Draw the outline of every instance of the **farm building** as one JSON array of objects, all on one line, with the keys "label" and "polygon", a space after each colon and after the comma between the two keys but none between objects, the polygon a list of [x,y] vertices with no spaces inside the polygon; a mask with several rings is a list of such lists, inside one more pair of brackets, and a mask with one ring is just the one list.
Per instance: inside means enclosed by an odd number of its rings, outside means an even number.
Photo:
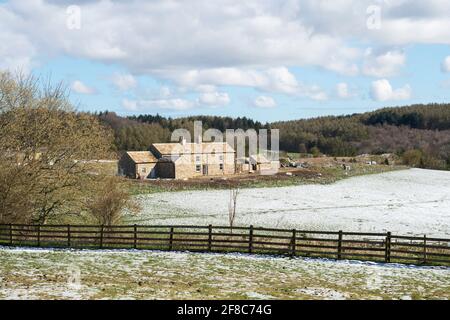
[{"label": "farm building", "polygon": [[183,140],[178,143],[156,143],[151,145],[149,151],[127,152],[123,155],[119,162],[119,174],[129,177],[142,179],[149,178],[159,178],[180,179],[191,178],[201,176],[212,176],[229,175],[235,173],[235,151],[228,143],[217,142],[189,143]]},{"label": "farm building", "polygon": [[249,157],[245,157],[237,159],[237,163],[236,167],[238,173],[253,173],[253,172],[261,174],[272,174],[277,172],[280,167],[280,161],[269,160],[268,158],[261,154],[251,155]]},{"label": "farm building", "polygon": [[230,145],[225,142],[214,142],[186,143],[184,139],[179,143],[159,143],[150,145],[150,151],[159,159],[166,160],[165,164],[158,167],[158,176],[165,178],[173,178],[178,179],[191,178],[201,176],[212,176],[229,175],[235,173],[235,151]]},{"label": "farm building", "polygon": [[130,151],[125,153],[124,153],[119,162],[119,174],[132,178],[140,179],[151,178],[156,178],[156,166],[159,160],[149,151]]}]

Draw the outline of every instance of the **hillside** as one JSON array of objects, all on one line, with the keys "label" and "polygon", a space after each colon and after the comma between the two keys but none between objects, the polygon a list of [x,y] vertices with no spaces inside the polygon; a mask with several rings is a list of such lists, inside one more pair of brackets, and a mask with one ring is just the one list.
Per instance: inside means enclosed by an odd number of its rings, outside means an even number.
[{"label": "hillside", "polygon": [[176,128],[186,128],[192,131],[194,120],[202,120],[205,129],[216,128],[220,130],[241,128],[245,130],[251,128],[258,129],[265,128],[280,129],[280,148],[285,151],[292,152],[318,154],[322,153],[334,156],[352,156],[363,153],[381,154],[386,153],[395,153],[403,156],[406,163],[410,165],[438,169],[450,169],[450,104],[429,104],[402,107],[386,108],[366,113],[341,116],[330,116],[306,119],[268,123],[264,124],[247,118],[237,118],[210,116],[201,116],[172,119],[163,117],[159,115],[143,115],[124,118],[110,112],[104,112],[97,115],[101,120],[114,129],[117,151],[147,149],[149,144],[154,142],[169,141],[171,131]]}]

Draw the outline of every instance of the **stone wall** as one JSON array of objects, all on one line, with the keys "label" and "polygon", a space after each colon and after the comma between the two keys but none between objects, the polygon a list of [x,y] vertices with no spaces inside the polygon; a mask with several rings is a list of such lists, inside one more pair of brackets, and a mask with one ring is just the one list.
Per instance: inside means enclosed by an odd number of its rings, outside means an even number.
[{"label": "stone wall", "polygon": [[136,164],[136,171],[137,175],[136,178],[144,179],[149,178],[155,178],[157,177],[156,164],[158,163],[139,163],[141,164]]},{"label": "stone wall", "polygon": [[[182,179],[203,176],[216,176],[231,175],[235,173],[234,153],[216,154],[209,153],[207,154],[188,154],[182,155],[175,162],[176,179]],[[204,170],[206,170],[207,174],[204,174]]]}]

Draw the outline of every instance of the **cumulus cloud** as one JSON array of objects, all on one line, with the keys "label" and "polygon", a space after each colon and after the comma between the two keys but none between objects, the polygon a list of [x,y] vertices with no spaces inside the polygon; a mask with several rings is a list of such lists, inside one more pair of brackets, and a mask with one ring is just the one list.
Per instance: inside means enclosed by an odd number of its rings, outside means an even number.
[{"label": "cumulus cloud", "polygon": [[95,88],[91,87],[88,86],[81,81],[79,80],[77,80],[72,83],[71,87],[73,91],[79,94],[84,94],[88,95],[96,93],[96,92]]},{"label": "cumulus cloud", "polygon": [[228,94],[223,92],[208,92],[201,94],[199,98],[199,103],[204,105],[213,106],[224,106],[229,104],[230,102],[230,98]]},{"label": "cumulus cloud", "polygon": [[307,25],[302,20],[300,6],[277,2],[250,0],[244,3],[237,0],[193,4],[183,1],[142,1],[122,2],[116,1],[80,2],[81,14],[81,28],[77,30],[67,30],[67,4],[53,1],[34,1],[25,5],[19,1],[3,4],[0,13],[0,33],[22,37],[27,44],[32,46],[33,50],[28,50],[29,58],[38,58],[36,52],[50,54],[65,54],[75,57],[121,64],[133,73],[152,74],[160,70],[196,68],[203,69],[222,67],[243,67],[253,65],[268,67],[281,64],[296,65],[313,65],[336,71],[345,73],[352,68],[352,60],[359,55],[359,49],[346,45],[342,38],[323,32],[314,32],[315,25]]},{"label": "cumulus cloud", "polygon": [[[22,36],[24,41],[43,52],[57,52],[91,59],[121,63],[131,69],[140,72],[172,67],[214,68],[220,66],[242,66],[254,64],[268,66],[284,64],[291,65],[316,65],[338,72],[351,73],[355,71],[353,60],[359,56],[359,49],[347,44],[347,39],[370,40],[383,44],[438,43],[450,44],[450,9],[446,0],[427,1],[425,6],[422,0],[381,2],[383,13],[382,32],[368,32],[365,19],[367,6],[373,4],[374,0],[349,0],[333,1],[301,0],[295,1],[219,0],[212,3],[199,2],[194,4],[183,1],[150,1],[138,0],[129,2],[111,1],[77,1],[81,9],[81,28],[77,30],[67,30],[67,3],[47,0],[27,2],[12,0],[2,6],[0,13],[0,29],[2,33]],[[76,0],[69,4],[77,4]]]},{"label": "cumulus cloud", "polygon": [[170,97],[172,94],[171,89],[169,87],[165,86],[163,86],[162,88],[161,86],[159,93],[160,97],[165,98]]},{"label": "cumulus cloud", "polygon": [[410,99],[412,94],[412,90],[409,85],[405,85],[403,88],[393,89],[390,83],[387,79],[383,79],[372,82],[371,91],[370,93],[373,100],[378,101],[401,100],[405,100]]},{"label": "cumulus cloud", "polygon": [[135,78],[130,74],[126,74],[116,73],[111,77],[111,80],[113,84],[118,90],[122,91],[126,91],[134,88],[137,86],[137,82]]},{"label": "cumulus cloud", "polygon": [[146,99],[139,100],[135,100],[123,99],[122,106],[126,109],[130,111],[144,111],[149,110],[160,109],[176,111],[181,111],[185,110],[190,109],[195,106],[194,102],[185,99],[177,98],[173,98],[171,99],[152,99],[144,100]]},{"label": "cumulus cloud", "polygon": [[276,102],[272,97],[266,96],[258,96],[254,101],[254,106],[261,108],[272,108],[277,106]]},{"label": "cumulus cloud", "polygon": [[336,84],[336,93],[338,97],[342,99],[346,99],[350,98],[354,96],[349,90],[348,84],[343,82]]},{"label": "cumulus cloud", "polygon": [[363,67],[363,73],[366,75],[379,78],[396,76],[399,72],[400,68],[404,66],[406,60],[405,53],[398,51],[389,51],[379,54],[374,53],[372,49],[368,49],[366,52]]},{"label": "cumulus cloud", "polygon": [[441,68],[442,72],[450,72],[450,56],[447,56],[444,60],[441,65]]},{"label": "cumulus cloud", "polygon": [[[355,44],[366,43],[378,48],[401,48],[410,44],[450,44],[450,7],[447,0],[375,1],[383,10],[381,30],[368,30],[366,25],[367,9],[375,0],[292,0],[288,1],[232,0],[218,0],[213,2],[157,1],[60,1],[49,0],[29,1],[12,0],[0,4],[0,41],[9,45],[0,47],[0,68],[31,68],[45,57],[66,56],[119,65],[133,75],[147,75],[165,80],[170,79],[178,83],[195,83],[188,88],[228,85],[248,86],[263,91],[298,95],[318,100],[328,99],[326,93],[316,86],[302,83],[290,75],[290,68],[300,66],[319,67],[342,75],[356,75],[361,73],[378,78],[387,78],[397,74],[404,64],[405,56],[399,49],[367,55]],[[67,4],[78,4],[81,9],[81,29],[67,30]],[[115,79],[120,90],[128,90],[136,86],[129,74]]]},{"label": "cumulus cloud", "polygon": [[262,70],[256,69],[224,68],[205,69],[197,70],[199,69],[171,73],[167,73],[161,76],[170,78],[182,87],[197,88],[215,88],[215,86],[235,86],[252,87],[262,91],[288,94],[302,96],[317,100],[325,100],[327,96],[318,85],[306,85],[300,82],[296,79],[295,75],[290,72],[287,67],[275,67]]}]

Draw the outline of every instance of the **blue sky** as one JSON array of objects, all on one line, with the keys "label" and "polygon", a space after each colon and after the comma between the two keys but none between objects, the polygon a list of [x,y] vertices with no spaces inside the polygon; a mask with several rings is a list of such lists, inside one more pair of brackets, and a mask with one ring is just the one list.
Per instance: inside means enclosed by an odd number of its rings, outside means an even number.
[{"label": "blue sky", "polygon": [[450,101],[450,3],[446,0],[421,1],[417,0],[339,0],[233,1],[113,1],[57,1],[32,0],[25,1],[0,1],[0,41],[10,44],[0,48],[0,69],[14,72],[18,70],[39,75],[50,76],[55,81],[63,81],[71,90],[71,99],[80,111],[110,110],[122,115],[149,113],[175,117],[203,114],[227,116],[246,116],[262,121],[287,120],[333,114],[357,113],[388,106]]}]

